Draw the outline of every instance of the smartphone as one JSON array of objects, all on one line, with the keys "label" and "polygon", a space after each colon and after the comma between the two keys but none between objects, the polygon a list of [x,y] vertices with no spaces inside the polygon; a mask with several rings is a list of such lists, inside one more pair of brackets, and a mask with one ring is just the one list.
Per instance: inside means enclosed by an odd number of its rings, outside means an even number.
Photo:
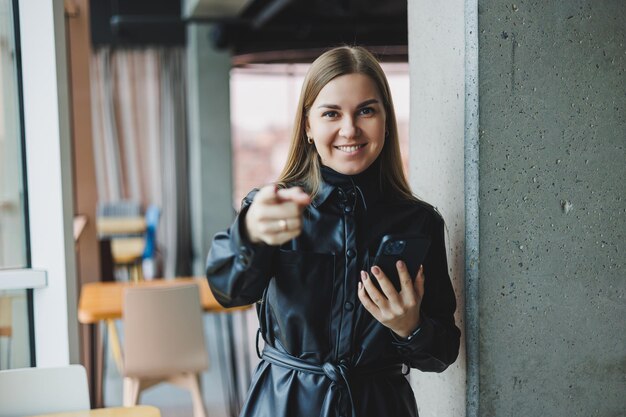
[{"label": "smartphone", "polygon": [[[385,235],[381,241],[374,260],[369,266],[378,266],[392,282],[398,292],[401,288],[399,275],[396,267],[396,263],[399,259],[405,263],[411,277],[415,278],[420,266],[423,262],[430,246],[430,240],[427,236],[416,234],[393,234],[389,235]],[[372,276],[372,282],[380,289],[376,278]],[[367,272],[371,274],[371,268]]]}]

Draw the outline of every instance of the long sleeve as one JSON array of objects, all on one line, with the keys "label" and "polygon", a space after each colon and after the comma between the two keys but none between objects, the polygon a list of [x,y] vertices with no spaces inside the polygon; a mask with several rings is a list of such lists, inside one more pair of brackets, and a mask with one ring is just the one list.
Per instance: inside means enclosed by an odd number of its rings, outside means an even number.
[{"label": "long sleeve", "polygon": [[424,262],[425,282],[425,291],[421,307],[421,314],[422,322],[418,332],[408,340],[400,340],[395,338],[394,344],[410,366],[423,371],[436,372],[442,372],[456,360],[459,351],[460,337],[460,331],[455,324],[454,315],[456,307],[456,299],[448,272],[447,260],[444,236],[444,221],[438,215],[432,229],[430,251]]},{"label": "long sleeve", "polygon": [[219,303],[225,307],[231,307],[250,304],[259,300],[271,277],[271,266],[275,251],[275,247],[262,244],[251,244],[244,232],[245,228],[244,223],[247,211],[257,190],[253,190],[243,201],[241,211],[229,229],[214,236],[208,256],[206,267],[206,275],[211,290]]}]

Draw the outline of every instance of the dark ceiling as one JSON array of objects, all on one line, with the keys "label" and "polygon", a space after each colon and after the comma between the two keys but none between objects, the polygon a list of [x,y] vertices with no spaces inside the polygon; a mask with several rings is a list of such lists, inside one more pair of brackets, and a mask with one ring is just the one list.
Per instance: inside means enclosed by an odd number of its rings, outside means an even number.
[{"label": "dark ceiling", "polygon": [[212,41],[217,48],[232,50],[235,65],[262,62],[305,62],[318,55],[319,51],[338,44],[355,44],[364,45],[377,52],[381,59],[389,61],[407,61],[407,0],[251,0],[235,15],[185,19],[181,18],[181,0],[91,0],[92,43],[96,46],[184,45],[186,24],[213,23]]}]

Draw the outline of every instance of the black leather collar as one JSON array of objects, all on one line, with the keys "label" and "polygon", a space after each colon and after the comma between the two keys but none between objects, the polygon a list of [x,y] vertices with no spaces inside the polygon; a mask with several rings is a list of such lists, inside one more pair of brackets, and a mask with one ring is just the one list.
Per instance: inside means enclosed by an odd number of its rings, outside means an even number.
[{"label": "black leather collar", "polygon": [[354,175],[348,175],[340,173],[327,166],[321,166],[320,170],[323,180],[318,193],[311,204],[318,209],[333,193],[337,188],[341,188],[345,193],[355,189],[360,197],[365,208],[367,211],[368,206],[379,200],[383,194],[382,180],[380,166],[380,156],[364,172]]}]

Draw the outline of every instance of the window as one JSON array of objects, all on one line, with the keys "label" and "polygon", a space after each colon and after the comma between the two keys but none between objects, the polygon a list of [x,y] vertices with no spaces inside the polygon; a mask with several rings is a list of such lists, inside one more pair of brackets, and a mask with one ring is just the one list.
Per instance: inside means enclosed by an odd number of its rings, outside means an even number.
[{"label": "window", "polygon": [[[32,364],[30,343],[32,333],[29,316],[32,304],[31,290],[27,290],[29,271],[25,269],[28,265],[24,179],[23,160],[23,148],[21,115],[18,52],[16,38],[16,12],[14,3],[10,0],[0,0],[0,369],[27,367]],[[24,287],[20,289],[20,281],[24,283]]]}]

